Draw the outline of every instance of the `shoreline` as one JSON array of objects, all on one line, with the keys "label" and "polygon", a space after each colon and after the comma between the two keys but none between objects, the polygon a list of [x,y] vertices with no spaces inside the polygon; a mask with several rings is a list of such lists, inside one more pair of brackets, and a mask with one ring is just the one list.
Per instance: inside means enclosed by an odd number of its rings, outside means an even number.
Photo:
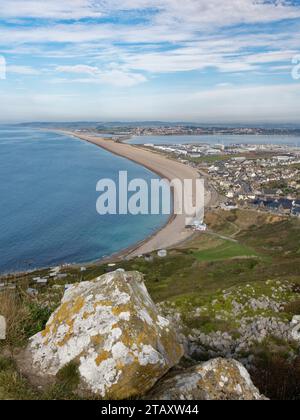
[{"label": "shoreline", "polygon": [[[142,166],[160,177],[170,180],[177,178],[181,179],[188,178],[195,179],[200,177],[200,172],[196,169],[178,162],[160,154],[147,150],[143,146],[121,143],[87,134],[79,134],[73,131],[59,130],[49,130],[65,136],[77,138],[95,145],[113,154],[131,161]],[[163,249],[167,249],[181,244],[190,239],[196,232],[186,229],[185,222],[185,215],[175,215],[173,212],[168,219],[166,224],[157,229],[154,233],[135,243],[110,255],[100,257],[93,261],[80,263],[76,262],[61,265],[67,265],[74,267],[98,265],[122,260],[123,259],[129,259]],[[0,277],[4,277],[14,275],[21,275],[50,268],[50,267],[37,267],[25,272],[23,271],[0,273]],[[205,206],[206,208],[212,199],[212,193],[206,189]],[[173,194],[173,203],[175,198]]]},{"label": "shoreline", "polygon": [[[170,180],[175,179],[196,179],[200,177],[199,171],[187,165],[172,160],[164,156],[144,149],[138,146],[125,143],[119,143],[112,140],[94,136],[89,134],[79,134],[72,131],[60,130],[56,130],[56,132],[88,142],[97,146],[111,153],[131,161],[144,167],[162,178]],[[167,249],[175,246],[185,241],[194,235],[194,231],[186,229],[185,219],[185,215],[179,215],[171,214],[166,224],[160,228],[150,236],[139,242],[110,256],[95,261],[94,264],[101,263],[115,259],[128,258],[132,258],[150,253],[162,249]],[[210,192],[206,191],[206,206],[210,201]],[[174,195],[172,199],[176,200]]]}]

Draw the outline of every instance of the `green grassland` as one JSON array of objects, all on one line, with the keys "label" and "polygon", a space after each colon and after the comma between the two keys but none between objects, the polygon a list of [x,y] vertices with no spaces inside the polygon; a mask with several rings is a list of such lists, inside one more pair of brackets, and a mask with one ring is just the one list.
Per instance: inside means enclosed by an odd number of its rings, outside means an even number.
[{"label": "green grassland", "polygon": [[245,257],[256,257],[257,255],[255,251],[244,245],[237,243],[229,241],[224,241],[224,243],[216,248],[199,251],[194,253],[195,257],[200,261],[220,261],[228,259],[240,258]]},{"label": "green grassland", "polygon": [[224,154],[225,155],[219,155],[203,156],[195,158],[196,157],[188,157],[187,160],[189,160],[191,162],[198,164],[206,163],[208,164],[212,164],[227,160],[230,158],[229,156]]},{"label": "green grassland", "polygon": [[[8,343],[0,345],[0,391],[0,398],[19,398],[23,395],[32,398],[41,398],[41,394],[25,385],[25,379],[20,376],[10,358],[20,347],[24,346],[31,335],[42,329],[49,315],[59,304],[64,291],[63,284],[89,280],[120,267],[126,270],[137,270],[144,273],[146,285],[153,300],[157,303],[164,302],[164,306],[170,307],[181,314],[188,335],[190,328],[197,328],[206,333],[212,331],[234,331],[236,319],[230,316],[231,301],[223,299],[224,292],[230,292],[234,299],[245,299],[250,297],[270,296],[277,284],[292,284],[295,290],[299,290],[300,280],[300,220],[277,217],[256,212],[239,210],[231,212],[219,210],[206,215],[206,221],[209,227],[209,232],[196,234],[189,242],[170,251],[166,258],[160,258],[153,253],[153,262],[146,261],[143,257],[130,260],[117,261],[113,268],[107,264],[87,266],[87,271],[82,274],[77,266],[64,269],[68,277],[59,281],[51,280],[49,286],[41,289],[37,298],[29,299],[24,290],[31,285],[31,279],[37,275],[44,275],[49,271],[45,270],[22,276],[18,279],[18,295],[9,306],[9,311],[5,306],[0,293],[0,313],[13,312],[13,319],[10,326]],[[285,311],[275,316],[290,320],[300,308],[298,294],[292,292],[287,296],[281,296],[279,291],[276,298],[288,300],[290,304]],[[52,397],[65,398],[67,386],[58,381],[58,385],[49,391]],[[206,315],[195,316],[196,308],[204,308]],[[229,315],[221,320],[219,315],[226,311]]]}]

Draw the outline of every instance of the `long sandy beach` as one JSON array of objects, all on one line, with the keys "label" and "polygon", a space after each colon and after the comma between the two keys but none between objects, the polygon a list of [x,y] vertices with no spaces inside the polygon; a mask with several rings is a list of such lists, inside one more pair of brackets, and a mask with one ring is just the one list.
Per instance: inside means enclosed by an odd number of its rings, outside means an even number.
[{"label": "long sandy beach", "polygon": [[[66,135],[73,136],[96,145],[116,155],[123,157],[143,166],[161,177],[169,180],[178,179],[182,180],[186,179],[190,179],[194,180],[200,177],[199,171],[189,166],[170,159],[162,155],[145,149],[140,147],[124,143],[119,143],[112,140],[100,138],[92,135],[63,131]],[[133,247],[129,252],[127,256],[132,257],[149,253],[156,250],[170,248],[186,240],[193,235],[193,231],[186,228],[186,215],[170,215],[170,220],[164,227],[149,238]],[[210,191],[206,191],[205,201],[207,206],[211,199],[211,195]]]}]

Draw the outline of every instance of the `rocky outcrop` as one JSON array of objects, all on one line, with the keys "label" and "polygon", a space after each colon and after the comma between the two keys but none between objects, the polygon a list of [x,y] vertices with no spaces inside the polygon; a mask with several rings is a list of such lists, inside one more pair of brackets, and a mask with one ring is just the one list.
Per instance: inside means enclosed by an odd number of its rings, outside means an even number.
[{"label": "rocky outcrop", "polygon": [[239,358],[244,353],[250,352],[257,343],[261,343],[268,337],[272,336],[282,340],[288,341],[291,335],[291,329],[290,325],[279,320],[273,317],[265,317],[260,316],[252,318],[246,317],[240,320],[240,325],[234,333],[237,333],[235,337],[229,333],[219,331],[206,334],[194,328],[189,336],[189,341],[188,354],[196,358],[202,357],[207,354],[211,357],[228,357]]},{"label": "rocky outcrop", "polygon": [[234,360],[219,359],[215,359],[206,363],[194,367],[183,372],[170,379],[163,380],[147,397],[152,400],[265,400],[266,398],[260,394],[258,390],[253,384],[247,371],[240,363]]},{"label": "rocky outcrop", "polygon": [[[265,282],[241,286],[218,292],[212,296],[202,305],[196,307],[187,301],[181,317],[181,306],[178,310],[174,304],[163,303],[159,306],[165,317],[174,322],[186,335],[186,355],[196,360],[202,360],[213,359],[219,357],[238,359],[247,369],[253,368],[255,351],[262,344],[261,349],[265,345],[271,345],[277,341],[281,341],[287,344],[287,352],[292,358],[297,356],[298,352],[294,350],[294,341],[300,342],[300,317],[295,316],[291,324],[290,320],[291,316],[286,309],[300,298],[299,291],[292,282],[269,280]],[[198,326],[198,328],[190,328],[188,324]]]},{"label": "rocky outcrop", "polygon": [[159,314],[147,291],[141,274],[136,272],[127,273],[119,271],[102,276],[93,281],[76,284],[66,291],[59,308],[53,313],[46,326],[45,330],[33,337],[27,350],[35,372],[41,375],[55,376],[61,369],[71,362],[77,363],[81,388],[104,398],[115,399],[124,399],[140,395],[150,390],[157,381],[179,362],[183,354],[183,350],[178,338],[169,321]]}]

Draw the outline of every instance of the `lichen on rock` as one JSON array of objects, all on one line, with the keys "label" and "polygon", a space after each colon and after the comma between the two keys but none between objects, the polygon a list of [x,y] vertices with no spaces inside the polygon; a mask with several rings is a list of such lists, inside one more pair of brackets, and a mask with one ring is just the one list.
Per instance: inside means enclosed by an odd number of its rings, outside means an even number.
[{"label": "lichen on rock", "polygon": [[31,338],[28,350],[34,369],[38,374],[54,376],[70,362],[77,362],[82,388],[103,398],[122,399],[137,396],[147,391],[181,359],[183,350],[176,333],[168,320],[162,317],[151,299],[143,282],[143,275],[137,272],[114,272],[102,276],[91,282],[83,282],[75,285],[66,291],[59,308],[53,313],[46,326],[45,330]]},{"label": "lichen on rock", "polygon": [[151,394],[147,396],[147,399],[156,400],[266,400],[266,398],[259,393],[258,389],[254,386],[246,369],[238,362],[232,359],[224,359],[218,358],[196,366],[186,370],[182,373],[180,373],[173,377],[163,380],[152,390]]}]

